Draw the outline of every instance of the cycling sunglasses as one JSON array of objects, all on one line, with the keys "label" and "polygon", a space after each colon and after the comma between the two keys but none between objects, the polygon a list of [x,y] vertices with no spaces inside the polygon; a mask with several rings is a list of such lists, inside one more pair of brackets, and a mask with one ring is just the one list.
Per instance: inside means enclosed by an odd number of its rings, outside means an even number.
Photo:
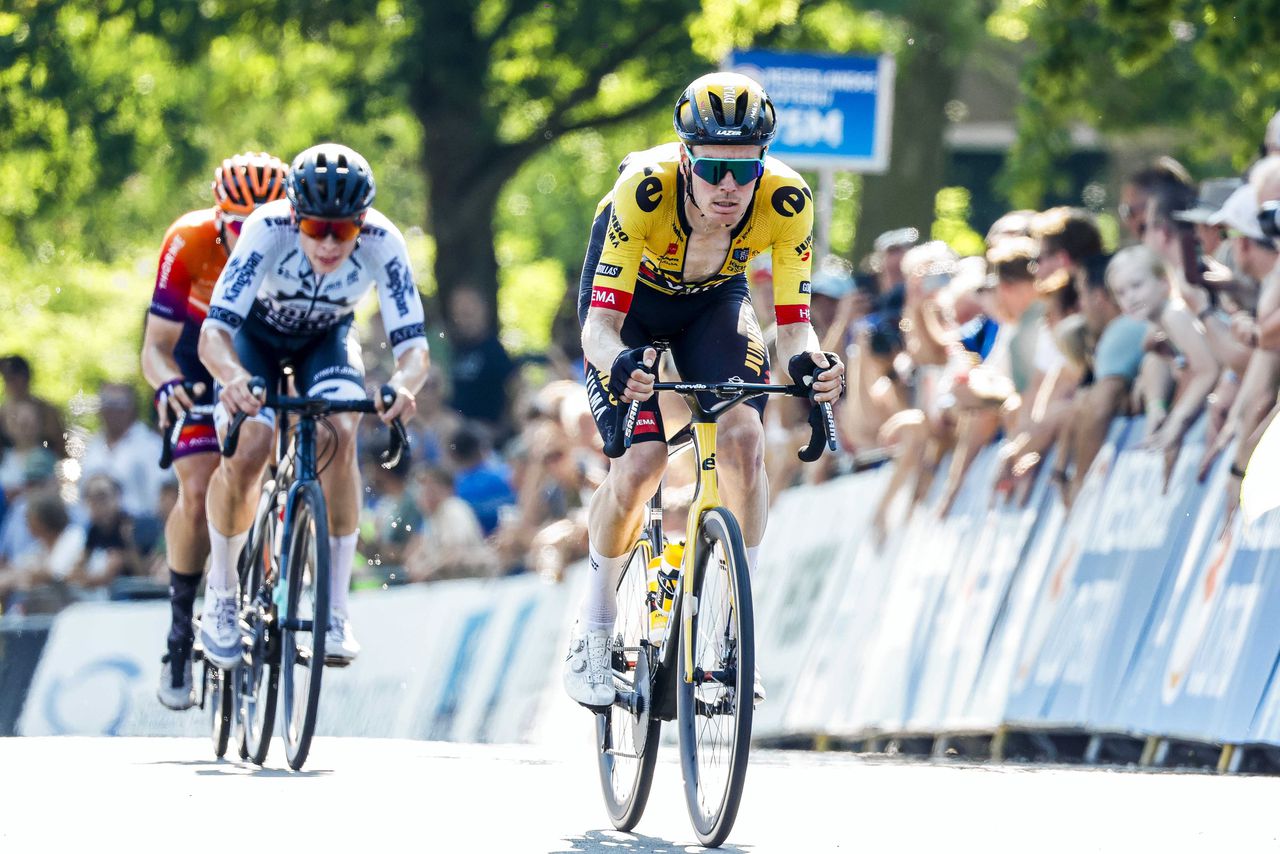
[{"label": "cycling sunglasses", "polygon": [[344,242],[355,239],[359,235],[363,220],[332,220],[297,217],[297,224],[300,232],[313,239],[321,240],[331,234],[340,242]]},{"label": "cycling sunglasses", "polygon": [[746,185],[762,176],[765,167],[763,158],[723,158],[695,157],[690,150],[686,148],[693,173],[712,185],[718,185],[728,173],[732,175],[736,184],[740,186]]}]

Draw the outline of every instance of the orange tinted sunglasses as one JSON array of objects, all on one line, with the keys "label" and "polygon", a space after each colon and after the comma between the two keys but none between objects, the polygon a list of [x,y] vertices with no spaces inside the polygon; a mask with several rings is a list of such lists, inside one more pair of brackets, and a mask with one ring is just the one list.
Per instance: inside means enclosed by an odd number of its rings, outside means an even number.
[{"label": "orange tinted sunglasses", "polygon": [[344,242],[354,239],[359,235],[362,225],[362,220],[329,220],[299,217],[297,221],[298,227],[301,232],[311,238],[321,240],[331,234],[340,242]]}]

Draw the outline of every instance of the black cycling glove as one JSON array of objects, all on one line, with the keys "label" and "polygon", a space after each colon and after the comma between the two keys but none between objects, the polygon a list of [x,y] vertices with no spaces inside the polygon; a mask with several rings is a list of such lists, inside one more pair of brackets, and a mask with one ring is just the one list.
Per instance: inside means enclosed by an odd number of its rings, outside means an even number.
[{"label": "black cycling glove", "polygon": [[616,357],[611,369],[609,384],[609,392],[616,399],[621,401],[632,373],[638,369],[655,376],[655,369],[643,364],[644,353],[647,348],[641,347],[624,351]]},{"label": "black cycling glove", "polygon": [[[791,358],[788,363],[788,372],[794,383],[802,385],[807,389],[811,388],[813,380],[821,373],[829,369],[816,365],[810,353],[802,353]],[[823,351],[831,367],[837,362],[837,356],[833,353]]]}]

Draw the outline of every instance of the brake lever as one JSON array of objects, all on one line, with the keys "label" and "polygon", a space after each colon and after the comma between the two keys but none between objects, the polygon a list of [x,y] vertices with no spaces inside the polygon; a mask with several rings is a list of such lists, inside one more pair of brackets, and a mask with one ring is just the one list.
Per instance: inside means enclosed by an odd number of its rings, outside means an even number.
[{"label": "brake lever", "polygon": [[[390,423],[391,440],[387,449],[380,454],[380,465],[385,469],[389,470],[394,468],[400,463],[404,449],[410,445],[407,432],[401,420],[397,417]],[[390,386],[384,384],[379,391],[379,395],[384,411],[394,404],[397,396],[396,391]]]},{"label": "brake lever", "polygon": [[809,463],[814,462],[820,458],[824,450],[837,451],[839,447],[835,426],[834,410],[830,402],[817,403],[813,400],[814,394],[812,388],[813,376],[806,377],[805,396],[809,399],[811,407],[808,421],[811,427],[811,434],[808,444],[798,450],[798,458],[803,462]]},{"label": "brake lever", "polygon": [[[248,416],[245,412],[241,411],[234,415],[226,433],[221,452],[224,459],[233,456],[237,448],[240,428]],[[249,386],[250,392],[262,401],[266,391],[266,381],[256,376],[250,379]]]}]

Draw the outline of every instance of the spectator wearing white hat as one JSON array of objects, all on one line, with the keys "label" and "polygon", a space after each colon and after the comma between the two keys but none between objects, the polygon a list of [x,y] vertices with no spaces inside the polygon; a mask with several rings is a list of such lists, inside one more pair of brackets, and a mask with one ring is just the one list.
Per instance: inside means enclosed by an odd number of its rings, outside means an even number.
[{"label": "spectator wearing white hat", "polygon": [[1204,253],[1229,266],[1230,262],[1224,255],[1229,255],[1230,243],[1222,226],[1210,223],[1211,217],[1220,210],[1232,193],[1243,185],[1243,180],[1237,177],[1207,179],[1201,183],[1199,193],[1195,202],[1190,208],[1171,213],[1174,220],[1192,224],[1197,238]]},{"label": "spectator wearing white hat", "polygon": [[1213,219],[1225,226],[1242,252],[1240,259],[1261,282],[1256,319],[1240,318],[1232,325],[1243,341],[1257,345],[1241,380],[1239,392],[1225,424],[1206,454],[1204,467],[1235,438],[1239,438],[1231,464],[1226,501],[1227,512],[1232,514],[1238,505],[1240,483],[1245,467],[1276,400],[1276,392],[1280,379],[1280,304],[1280,276],[1275,248],[1258,225],[1257,216],[1262,202],[1280,199],[1280,156],[1270,156],[1258,162],[1250,172],[1250,183],[1237,190]]},{"label": "spectator wearing white hat", "polygon": [[[1186,216],[1201,217],[1205,205],[1179,184],[1151,194],[1148,202],[1147,223],[1143,242],[1159,257],[1170,278],[1173,289],[1203,326],[1206,339],[1218,363],[1226,367],[1215,393],[1215,400],[1234,398],[1237,374],[1245,369],[1251,350],[1232,336],[1229,318],[1218,307],[1218,293],[1205,288],[1207,262],[1201,258],[1193,226]],[[1233,198],[1246,207],[1256,207],[1256,200],[1243,198],[1249,193],[1237,194],[1242,188],[1238,181],[1236,189],[1228,194],[1222,204],[1231,203]],[[1224,228],[1217,218],[1223,208],[1203,216],[1204,224],[1210,230]],[[1217,185],[1211,189],[1219,196],[1225,186]]]}]

